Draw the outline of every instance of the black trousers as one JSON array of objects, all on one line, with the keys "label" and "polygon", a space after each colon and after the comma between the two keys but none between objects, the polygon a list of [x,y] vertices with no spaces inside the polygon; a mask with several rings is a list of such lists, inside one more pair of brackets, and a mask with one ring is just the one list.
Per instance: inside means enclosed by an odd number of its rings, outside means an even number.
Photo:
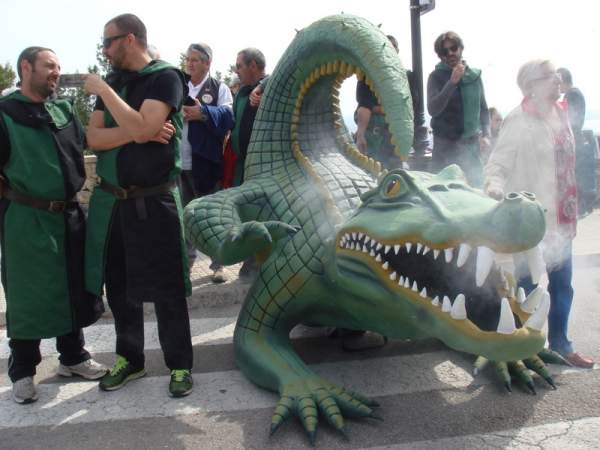
[{"label": "black trousers", "polygon": [[[8,373],[9,377],[13,383],[20,379],[36,375],[36,367],[41,361],[40,345],[41,339],[26,340],[18,339],[9,339],[9,345],[11,352],[8,363]],[[70,333],[56,338],[56,348],[59,353],[59,360],[61,364],[68,366],[75,365],[90,359],[91,355],[84,349],[85,342],[82,330],[80,329]]]},{"label": "black trousers", "polygon": [[[144,319],[142,299],[132,299],[127,296],[127,284],[124,245],[120,227],[117,225],[112,227],[108,246],[105,277],[107,300],[113,314],[116,334],[116,353],[125,358],[136,368],[143,368],[145,363],[144,352]],[[169,369],[191,369],[193,362],[193,352],[187,303],[185,297],[160,300],[154,303],[160,344],[163,351],[165,362]]]}]

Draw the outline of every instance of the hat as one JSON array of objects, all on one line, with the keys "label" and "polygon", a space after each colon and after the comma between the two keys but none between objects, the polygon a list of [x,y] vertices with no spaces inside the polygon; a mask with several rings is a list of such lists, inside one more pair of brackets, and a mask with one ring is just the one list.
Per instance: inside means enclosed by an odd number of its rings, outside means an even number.
[{"label": "hat", "polygon": [[194,43],[189,46],[189,50],[197,51],[201,53],[206,56],[209,60],[212,60],[212,50],[207,44],[201,43]]}]

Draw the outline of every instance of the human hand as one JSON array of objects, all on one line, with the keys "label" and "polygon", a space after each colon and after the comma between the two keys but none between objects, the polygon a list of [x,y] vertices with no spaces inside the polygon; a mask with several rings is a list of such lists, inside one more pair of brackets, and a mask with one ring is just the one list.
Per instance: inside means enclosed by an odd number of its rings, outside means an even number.
[{"label": "human hand", "polygon": [[461,80],[463,76],[465,71],[465,67],[463,63],[459,63],[453,68],[450,80],[453,84],[457,85]]},{"label": "human hand", "polygon": [[205,119],[203,112],[202,114],[202,109],[201,102],[196,98],[194,98],[195,105],[191,106],[183,106],[183,117],[185,121],[201,121]]},{"label": "human hand", "polygon": [[163,144],[167,144],[173,136],[175,134],[176,130],[174,126],[171,121],[166,121],[163,125],[163,127],[149,140]]},{"label": "human hand", "polygon": [[491,142],[488,136],[482,136],[479,141],[480,145],[480,151],[484,152],[489,150],[491,147]]},{"label": "human hand", "polygon": [[504,198],[504,193],[502,189],[498,187],[491,186],[487,186],[485,190],[486,194],[490,197],[496,200],[500,201]]},{"label": "human hand", "polygon": [[262,86],[259,85],[254,88],[251,92],[249,97],[250,105],[253,107],[258,107],[260,103],[263,93],[263,91]]},{"label": "human hand", "polygon": [[90,74],[85,76],[84,88],[87,93],[93,95],[101,96],[108,89],[110,89],[110,87],[99,75],[95,74]]},{"label": "human hand", "polygon": [[364,132],[357,131],[356,136],[356,145],[360,152],[364,154],[368,153],[367,152],[367,148],[368,148],[366,137]]}]

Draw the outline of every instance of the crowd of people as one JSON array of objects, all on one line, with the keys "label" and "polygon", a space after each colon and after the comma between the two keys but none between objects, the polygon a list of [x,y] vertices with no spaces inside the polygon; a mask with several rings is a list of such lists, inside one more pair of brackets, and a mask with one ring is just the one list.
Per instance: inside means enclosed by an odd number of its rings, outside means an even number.
[{"label": "crowd of people", "polygon": [[[21,88],[0,100],[0,230],[2,242],[2,279],[7,301],[7,326],[10,350],[8,374],[13,384],[12,396],[17,403],[30,403],[38,399],[34,378],[40,359],[40,339],[56,338],[60,375],[98,380],[101,389],[112,392],[145,375],[143,302],[154,303],[161,347],[171,375],[168,390],[173,397],[187,396],[193,389],[193,353],[186,297],[190,295],[189,267],[193,264],[197,251],[185,242],[181,221],[182,206],[194,199],[243,182],[245,159],[256,112],[268,80],[264,55],[254,47],[241,50],[236,59],[237,86],[230,87],[211,76],[212,48],[204,43],[190,43],[185,54],[186,73],[157,58],[156,49],[148,48],[145,24],[133,14],[123,14],[106,22],[101,50],[113,69],[106,78],[88,74],[84,88],[98,98],[86,132],[77,121],[70,102],[55,97],[60,74],[59,57],[48,47],[29,47],[21,53],[16,64]],[[567,336],[567,324],[573,295],[571,257],[577,218],[577,189],[575,183],[575,149],[580,141],[582,96],[573,86],[568,70],[556,70],[550,61],[530,61],[522,66],[516,79],[525,99],[503,120],[498,112],[487,108],[480,70],[468,66],[462,58],[464,43],[455,32],[446,32],[435,41],[435,51],[441,60],[428,79],[427,105],[432,118],[434,171],[454,163],[462,167],[469,182],[499,200],[508,192],[524,190],[535,193],[548,213],[545,243],[551,302],[549,326],[549,345],[574,365],[591,368],[593,361],[575,352]],[[392,147],[380,104],[365,83],[358,82],[357,148],[392,169],[402,164]],[[82,329],[97,321],[104,309],[101,296],[104,291],[113,314],[116,338],[116,361],[110,370],[93,360],[86,348]],[[96,151],[99,182],[91,196],[87,220],[76,196],[84,182],[83,148]],[[519,284],[529,291],[535,287],[527,270],[518,260]],[[212,261],[213,281],[226,281],[221,265]],[[246,260],[241,272],[251,272],[257,263]],[[557,103],[562,85],[568,104]]]}]

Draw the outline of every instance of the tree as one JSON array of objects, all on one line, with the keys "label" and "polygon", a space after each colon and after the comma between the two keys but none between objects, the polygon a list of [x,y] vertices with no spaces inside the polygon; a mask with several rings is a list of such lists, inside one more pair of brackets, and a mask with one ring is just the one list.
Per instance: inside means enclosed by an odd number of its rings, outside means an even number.
[{"label": "tree", "polygon": [[[88,95],[84,90],[82,86],[73,86],[71,87],[63,87],[59,89],[59,96],[70,99],[73,104],[74,112],[84,127],[86,127],[89,122],[89,118],[93,110],[95,103],[94,97]],[[104,77],[110,70],[110,64],[103,54],[102,51],[102,44],[97,44],[96,49],[96,57],[97,63],[92,66],[88,66],[87,72],[91,74],[97,74]]]},{"label": "tree", "polygon": [[0,92],[5,89],[11,87],[14,83],[16,78],[16,74],[11,65],[7,62],[4,66],[0,65]]}]

